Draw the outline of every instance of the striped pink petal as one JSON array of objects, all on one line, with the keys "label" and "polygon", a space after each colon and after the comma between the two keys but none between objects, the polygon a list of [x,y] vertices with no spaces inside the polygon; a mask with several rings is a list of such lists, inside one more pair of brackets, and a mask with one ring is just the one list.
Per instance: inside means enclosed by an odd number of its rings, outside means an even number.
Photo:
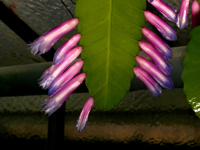
[{"label": "striped pink petal", "polygon": [[30,45],[31,53],[35,55],[37,53],[39,53],[39,55],[43,54],[50,50],[53,45],[57,42],[57,40],[65,34],[69,32],[74,28],[76,27],[79,21],[78,18],[74,18],[69,20],[63,22],[63,23],[56,27],[50,30],[38,38],[33,42],[28,45]]},{"label": "striped pink petal", "polygon": [[49,68],[54,68],[52,69],[51,70],[50,72],[48,68],[45,72],[44,72],[42,76],[39,80],[42,80],[39,82],[40,86],[41,86],[45,89],[49,88],[49,87],[55,79],[57,77],[64,72],[65,69],[79,56],[82,51],[82,47],[78,46],[80,47],[75,47],[75,48],[69,51],[69,52],[65,58],[62,63],[55,65],[51,65],[53,66]]},{"label": "striped pink petal", "polygon": [[50,96],[46,99],[45,100],[42,104],[42,105],[46,105],[42,110],[46,112],[44,113],[48,113],[49,116],[59,108],[61,107],[61,106],[64,102],[74,90],[76,90],[84,80],[86,76],[86,74],[84,73],[82,73],[78,75],[72,79],[67,83],[64,85],[52,95]]},{"label": "striped pink petal", "polygon": [[152,45],[160,52],[165,56],[169,58],[172,58],[172,51],[170,47],[159,37],[153,32],[150,30],[146,28],[142,28],[142,34],[146,37],[149,42],[151,42]]},{"label": "striped pink petal", "polygon": [[189,1],[191,0],[182,0],[179,12],[177,16],[177,20],[176,24],[181,30],[185,28],[188,24],[188,13]]},{"label": "striped pink petal", "polygon": [[93,105],[94,105],[94,98],[92,97],[90,97],[86,102],[84,105],[80,115],[77,121],[76,126],[76,127],[78,131],[79,132],[83,131],[86,127],[88,119],[89,114]]},{"label": "striped pink petal", "polygon": [[148,0],[149,3],[156,8],[159,12],[163,14],[163,16],[165,16],[169,21],[176,22],[177,18],[177,10],[173,8],[167,4],[165,3],[161,0]]},{"label": "striped pink petal", "polygon": [[162,90],[162,88],[147,74],[149,73],[147,73],[141,69],[137,67],[134,67],[133,69],[134,73],[146,86],[152,94],[153,96],[160,97]]},{"label": "striped pink petal", "polygon": [[54,55],[53,61],[54,65],[62,62],[64,59],[67,53],[75,46],[76,46],[79,41],[81,37],[81,34],[77,34],[72,37],[59,48]]},{"label": "striped pink petal", "polygon": [[139,41],[138,43],[142,51],[144,51],[154,62],[161,70],[162,71],[167,75],[172,74],[172,71],[170,67],[166,61],[169,61],[163,57],[163,55],[154,48],[153,45],[150,44],[144,41]]},{"label": "striped pink petal", "polygon": [[157,16],[149,11],[144,11],[144,15],[147,21],[157,28],[157,29],[161,34],[164,38],[170,41],[174,41],[177,40],[176,33],[167,23]]},{"label": "striped pink petal", "polygon": [[56,78],[53,82],[49,88],[48,94],[51,95],[55,92],[63,85],[69,81],[70,81],[70,79],[74,77],[77,73],[79,73],[83,66],[84,62],[83,60],[80,60],[75,63],[69,68],[61,75]]},{"label": "striped pink petal", "polygon": [[162,87],[170,89],[173,89],[173,83],[170,77],[166,75],[156,66],[151,62],[150,61],[146,59],[141,56],[137,56],[135,57],[137,62],[140,66],[143,69],[153,77]]}]

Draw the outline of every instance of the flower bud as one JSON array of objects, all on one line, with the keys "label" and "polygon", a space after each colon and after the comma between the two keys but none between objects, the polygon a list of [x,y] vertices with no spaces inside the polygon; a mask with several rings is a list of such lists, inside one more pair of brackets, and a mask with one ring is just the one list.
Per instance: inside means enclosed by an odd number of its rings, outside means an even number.
[{"label": "flower bud", "polygon": [[146,86],[152,94],[153,96],[160,97],[162,90],[162,88],[147,74],[149,73],[147,73],[141,69],[137,67],[134,67],[133,69],[134,73]]},{"label": "flower bud", "polygon": [[92,97],[90,97],[86,102],[84,105],[80,115],[77,121],[76,126],[76,127],[78,131],[79,132],[83,131],[86,127],[88,119],[89,114],[93,105],[94,105],[94,98]]},{"label": "flower bud", "polygon": [[37,55],[41,56],[40,55],[45,53],[50,50],[52,46],[56,43],[58,39],[64,35],[69,32],[74,28],[76,27],[79,21],[78,18],[74,18],[69,20],[63,22],[63,23],[56,27],[48,31],[44,34],[38,38],[33,42],[28,45],[30,45],[31,53],[35,55],[36,53],[40,53]]},{"label": "flower bud", "polygon": [[172,51],[170,47],[159,37],[153,32],[150,30],[146,28],[142,28],[142,34],[146,37],[149,42],[151,42],[152,45],[161,53],[165,56],[169,58],[172,58]]},{"label": "flower bud", "polygon": [[170,77],[166,75],[156,66],[151,62],[141,56],[137,56],[135,57],[137,62],[140,66],[143,69],[153,77],[162,87],[170,89],[173,89],[173,83]]},{"label": "flower bud", "polygon": [[177,16],[177,20],[176,24],[181,30],[185,28],[188,24],[188,13],[189,1],[191,0],[182,0],[179,12]]},{"label": "flower bud", "polygon": [[156,8],[159,12],[163,14],[163,16],[165,16],[168,20],[176,23],[177,17],[177,10],[168,5],[162,1],[160,0],[148,0],[149,3]]},{"label": "flower bud", "polygon": [[147,21],[157,28],[157,29],[166,40],[173,41],[177,40],[176,33],[167,23],[157,16],[149,11],[144,11],[144,15]]}]

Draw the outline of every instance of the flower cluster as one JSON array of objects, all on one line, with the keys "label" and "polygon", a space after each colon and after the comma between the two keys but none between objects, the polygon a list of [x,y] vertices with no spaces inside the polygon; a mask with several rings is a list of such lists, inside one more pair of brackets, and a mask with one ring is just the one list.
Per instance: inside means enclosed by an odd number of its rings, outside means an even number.
[{"label": "flower cluster", "polygon": [[[146,28],[142,28],[142,33],[150,43],[143,41],[138,42],[140,49],[148,55],[152,59],[155,64],[140,56],[136,56],[136,60],[142,69],[134,66],[133,70],[135,74],[140,80],[144,82],[144,83],[152,94],[154,96],[159,97],[161,93],[162,89],[160,86],[164,88],[173,89],[173,83],[169,75],[173,74],[172,73],[172,64],[168,60],[168,58],[172,58],[172,52],[170,47],[159,37],[155,33],[150,30]],[[181,30],[187,26],[188,22],[188,12],[189,0],[182,0],[179,12],[178,11],[160,0],[147,0],[152,5],[164,16],[170,21],[174,22]],[[166,40],[173,41],[177,40],[176,32],[163,20],[154,14],[149,11],[144,11],[144,15],[146,20],[154,26],[161,34]],[[156,81],[156,82],[150,77],[152,76]],[[199,12],[199,7],[198,10]]]},{"label": "flower cluster", "polygon": [[[77,89],[84,80],[87,74],[83,73],[78,74],[83,67],[84,61],[82,60],[76,61],[73,65],[69,66],[82,52],[82,47],[80,46],[75,47],[81,38],[81,34],[76,34],[67,41],[58,49],[54,55],[53,59],[53,63],[51,67],[44,71],[44,72],[40,78],[39,84],[44,90],[49,89],[48,92],[49,97],[45,99],[41,105],[45,105],[42,110],[50,116],[54,112],[61,107],[61,106],[73,91]],[[64,22],[58,26],[52,29],[41,36],[32,43],[30,45],[31,51],[34,56],[37,52],[40,55],[45,53],[50,50],[50,49],[60,37],[67,33],[77,26],[78,22],[79,22],[78,18],[74,18]],[[83,109],[77,121],[77,128],[79,132],[85,129],[87,122],[89,113],[94,103],[94,100],[91,96],[87,101],[83,107]]]},{"label": "flower cluster", "polygon": [[[76,34],[67,41],[58,49],[54,55],[53,59],[53,63],[51,67],[46,70],[42,75],[39,82],[40,86],[44,89],[49,89],[48,92],[49,97],[45,99],[41,105],[45,105],[42,110],[50,115],[58,109],[59,109],[64,102],[74,90],[76,90],[86,77],[85,73],[78,74],[83,67],[84,61],[80,60],[76,62],[70,66],[71,63],[81,54],[82,50],[82,46],[76,46],[82,36],[80,34]],[[170,77],[172,73],[172,64],[168,60],[168,58],[172,58],[172,52],[170,47],[159,37],[155,33],[150,30],[146,28],[142,28],[142,33],[147,39],[150,43],[142,41],[138,42],[140,49],[146,53],[153,61],[155,64],[144,58],[140,56],[136,56],[136,60],[140,67],[134,67],[133,70],[135,74],[147,87],[153,95],[159,97],[162,91],[161,85],[164,88],[173,89],[173,83]],[[74,18],[63,22],[63,23],[47,32],[34,41],[35,42],[30,43],[30,47],[32,54],[36,54],[40,55],[46,53],[55,43],[58,39],[76,27],[79,21],[78,18]],[[189,4],[189,0],[182,0],[181,6],[179,11],[178,11],[166,4],[160,0],[148,0],[149,4],[150,3],[157,9],[169,20],[175,23],[181,30],[187,26],[188,22],[188,16],[187,16]],[[166,40],[174,41],[177,40],[176,32],[164,21],[160,18],[154,14],[148,11],[144,11],[144,15],[147,21],[157,28],[157,29]],[[80,115],[77,121],[76,127],[79,132],[85,129],[90,111],[94,103],[94,98],[90,97],[84,105]],[[200,15],[200,7],[198,1],[194,0],[191,7],[192,11],[193,27],[200,25],[200,21],[197,19]]]},{"label": "flower cluster", "polygon": [[[179,11],[178,11],[170,6],[166,4],[160,0],[148,0],[149,3],[153,6],[161,13],[170,21],[175,22],[178,27],[182,30],[183,29],[187,26],[188,22],[188,9],[190,0],[182,0]],[[153,25],[158,22],[156,20],[158,20],[157,16],[155,16],[155,20],[156,18]],[[171,28],[168,28],[168,32],[169,33],[174,31],[169,29]],[[163,28],[164,30],[167,29],[167,28],[165,27],[169,25],[164,25]],[[160,27],[154,26],[159,30]],[[152,17],[148,19],[152,19],[154,17]],[[169,39],[167,38],[166,38],[167,40]],[[152,20],[147,20],[150,21]]]}]

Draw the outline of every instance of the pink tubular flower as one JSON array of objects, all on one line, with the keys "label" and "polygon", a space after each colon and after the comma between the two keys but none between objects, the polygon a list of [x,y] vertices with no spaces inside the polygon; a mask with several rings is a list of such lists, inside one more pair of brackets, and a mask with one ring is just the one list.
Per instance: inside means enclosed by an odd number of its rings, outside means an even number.
[{"label": "pink tubular flower", "polygon": [[194,0],[191,5],[192,17],[192,28],[193,28],[200,25],[200,5],[198,1],[196,0]]},{"label": "pink tubular flower", "polygon": [[149,42],[151,42],[152,45],[160,52],[165,56],[169,58],[172,58],[172,51],[170,47],[159,37],[153,32],[150,30],[146,28],[142,28],[142,34],[146,37]]},{"label": "pink tubular flower", "polygon": [[176,22],[177,18],[177,10],[168,5],[160,0],[148,0],[148,2],[156,8],[159,12],[163,14],[163,16],[165,16],[169,21]]},{"label": "pink tubular flower", "polygon": [[77,73],[79,73],[82,67],[83,67],[84,61],[82,60],[80,60],[75,63],[61,75],[56,78],[53,82],[49,88],[48,94],[51,95],[56,91],[63,85],[69,81],[70,81],[70,79],[74,77]]},{"label": "pink tubular flower", "polygon": [[141,56],[137,56],[135,57],[137,62],[140,66],[143,69],[153,77],[162,87],[170,89],[173,89],[173,83],[170,77],[166,75],[156,66],[151,62]]},{"label": "pink tubular flower", "polygon": [[157,16],[149,11],[144,11],[144,15],[147,21],[157,28],[157,29],[161,34],[164,38],[170,41],[174,41],[177,40],[176,33],[167,23]]},{"label": "pink tubular flower", "polygon": [[30,43],[30,45],[31,53],[35,55],[37,53],[39,53],[39,55],[43,54],[50,50],[50,49],[57,41],[57,40],[65,34],[72,30],[72,29],[76,27],[79,21],[78,18],[74,18],[69,20],[63,22],[63,23],[56,27],[50,30],[35,40],[34,42]]},{"label": "pink tubular flower", "polygon": [[60,108],[60,107],[73,91],[76,90],[83,81],[85,79],[86,75],[85,73],[82,73],[78,75],[72,79],[67,83],[64,85],[52,95],[50,96],[46,99],[45,100],[41,105],[46,105],[42,110],[46,112],[49,116],[59,108]]},{"label": "pink tubular flower", "polygon": [[134,73],[146,86],[152,94],[153,96],[160,97],[162,90],[162,88],[149,76],[146,72],[141,69],[137,67],[134,67],[133,69]]},{"label": "pink tubular flower", "polygon": [[189,1],[191,0],[182,0],[179,12],[177,16],[177,20],[176,24],[181,30],[185,28],[187,26],[188,22],[188,13]]},{"label": "pink tubular flower", "polygon": [[53,61],[54,65],[55,65],[62,62],[64,59],[66,55],[69,51],[69,50],[75,46],[76,46],[76,45],[79,41],[81,37],[81,34],[77,34],[72,37],[58,49],[54,55]]},{"label": "pink tubular flower", "polygon": [[91,109],[94,104],[94,98],[92,97],[90,97],[86,102],[84,105],[80,115],[77,121],[76,125],[78,132],[80,132],[86,128],[88,117]]},{"label": "pink tubular flower", "polygon": [[47,89],[52,83],[55,79],[57,77],[61,74],[62,74],[63,71],[78,57],[82,51],[82,47],[78,46],[80,47],[75,47],[74,49],[70,50],[66,57],[65,58],[62,63],[56,65],[52,65],[50,68],[45,71],[39,80],[42,80],[39,82],[40,86],[41,86],[45,89]]},{"label": "pink tubular flower", "polygon": [[155,49],[152,45],[148,43],[143,41],[139,41],[138,43],[142,51],[144,51],[154,62],[161,70],[162,71],[167,75],[172,74],[171,68],[170,67],[166,61],[169,61],[166,59],[164,59],[163,55]]}]

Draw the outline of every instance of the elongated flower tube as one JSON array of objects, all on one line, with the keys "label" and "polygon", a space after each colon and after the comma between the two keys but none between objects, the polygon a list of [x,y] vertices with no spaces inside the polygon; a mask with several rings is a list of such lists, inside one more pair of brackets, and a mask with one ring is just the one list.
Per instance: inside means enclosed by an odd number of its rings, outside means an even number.
[{"label": "elongated flower tube", "polygon": [[60,88],[60,87],[66,83],[78,73],[79,73],[82,67],[83,67],[84,61],[82,60],[80,60],[75,63],[62,74],[55,79],[49,88],[48,95],[51,95]]},{"label": "elongated flower tube", "polygon": [[37,52],[39,56],[40,55],[45,53],[50,50],[53,45],[57,42],[57,40],[65,34],[69,32],[74,28],[76,27],[79,21],[78,18],[74,18],[69,20],[63,22],[63,23],[56,27],[48,31],[44,34],[38,38],[33,42],[28,45],[30,45],[31,53],[35,55]]},{"label": "elongated flower tube", "polygon": [[179,12],[177,16],[177,20],[176,24],[181,30],[185,28],[188,24],[188,13],[189,1],[191,0],[182,0]]},{"label": "elongated flower tube", "polygon": [[192,17],[192,28],[193,28],[200,25],[200,5],[198,1],[196,0],[194,0],[191,5]]},{"label": "elongated flower tube", "polygon": [[147,21],[157,28],[157,29],[161,34],[164,38],[170,41],[174,41],[177,40],[176,33],[167,23],[157,16],[149,11],[144,11],[144,15]]},{"label": "elongated flower tube", "polygon": [[135,57],[137,62],[140,66],[143,69],[153,77],[162,87],[170,89],[173,89],[173,83],[170,77],[166,75],[156,66],[151,62],[141,56],[137,56]]},{"label": "elongated flower tube", "polygon": [[156,8],[159,12],[163,14],[163,16],[165,16],[168,20],[176,23],[177,17],[177,10],[168,5],[161,0],[148,0],[149,3]]},{"label": "elongated flower tube", "polygon": [[82,47],[78,46],[80,47],[75,47],[74,49],[70,50],[66,57],[65,58],[62,63],[56,65],[52,65],[50,68],[45,71],[39,80],[42,80],[39,83],[42,88],[47,89],[52,83],[55,79],[57,77],[61,74],[62,74],[65,69],[79,56],[82,51]]},{"label": "elongated flower tube", "polygon": [[142,34],[146,37],[149,42],[151,42],[152,45],[160,52],[165,56],[169,58],[172,58],[172,51],[170,47],[159,37],[153,32],[150,30],[146,28],[142,28]]},{"label": "elongated flower tube", "polygon": [[161,70],[162,71],[167,75],[172,74],[171,68],[170,67],[166,61],[166,60],[169,61],[166,59],[164,59],[163,55],[154,48],[153,45],[150,44],[144,41],[139,41],[138,43],[142,51],[143,51],[153,60],[157,67],[158,66]]},{"label": "elongated flower tube", "polygon": [[81,34],[77,34],[72,37],[59,48],[54,55],[53,62],[54,66],[55,65],[62,62],[64,59],[66,55],[69,51],[70,50],[75,46],[76,46],[76,45],[79,41],[81,37]]},{"label": "elongated flower tube", "polygon": [[42,110],[46,112],[44,113],[48,113],[49,116],[59,108],[60,108],[60,107],[73,91],[77,89],[79,86],[84,80],[86,76],[86,74],[84,73],[82,73],[78,75],[69,81],[69,82],[65,84],[58,90],[52,95],[50,96],[46,99],[45,99],[43,103],[40,104],[42,105],[46,105]]},{"label": "elongated flower tube", "polygon": [[153,96],[160,97],[162,90],[162,88],[147,74],[149,73],[147,73],[141,69],[137,67],[134,67],[133,69],[134,73],[146,86],[152,94]]},{"label": "elongated flower tube", "polygon": [[86,127],[88,119],[88,117],[93,105],[94,105],[94,98],[92,97],[90,97],[86,102],[84,105],[79,117],[76,124],[76,127],[78,131],[79,132],[83,131]]}]

